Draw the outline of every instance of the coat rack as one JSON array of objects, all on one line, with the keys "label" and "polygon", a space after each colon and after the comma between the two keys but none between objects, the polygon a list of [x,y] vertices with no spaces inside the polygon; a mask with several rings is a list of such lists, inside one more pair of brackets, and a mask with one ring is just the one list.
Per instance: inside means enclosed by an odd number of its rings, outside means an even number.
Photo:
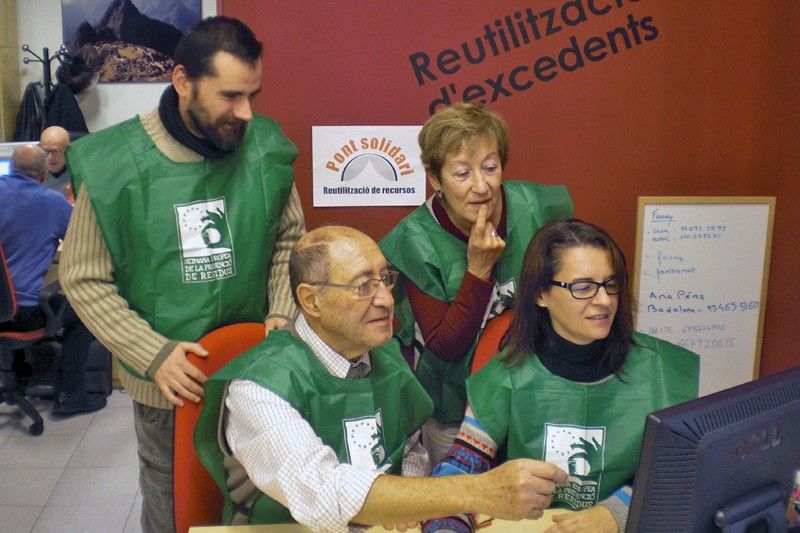
[{"label": "coat rack", "polygon": [[67,48],[62,44],[56,53],[50,57],[48,46],[43,48],[42,57],[35,53],[27,44],[23,44],[21,48],[23,52],[27,53],[35,58],[23,57],[22,62],[26,64],[33,62],[38,62],[42,63],[43,73],[42,81],[44,89],[45,101],[49,96],[52,84],[51,79],[51,73],[50,64],[56,58],[60,64],[62,56],[67,55]]}]

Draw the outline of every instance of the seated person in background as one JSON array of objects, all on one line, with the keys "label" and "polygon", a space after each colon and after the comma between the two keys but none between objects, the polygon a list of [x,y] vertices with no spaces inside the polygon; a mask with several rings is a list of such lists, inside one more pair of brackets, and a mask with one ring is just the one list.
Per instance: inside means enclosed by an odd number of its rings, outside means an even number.
[{"label": "seated person in background", "polygon": [[[501,344],[502,351],[467,380],[468,407],[456,440],[443,461],[434,469],[434,476],[491,471],[499,462],[524,457],[543,459],[569,471],[569,484],[555,489],[552,505],[578,511],[554,516],[551,531],[617,532],[625,529],[632,482],[646,417],[650,412],[695,398],[698,390],[698,357],[692,352],[633,330],[633,307],[624,255],[608,234],[599,227],[577,220],[549,222],[536,233],[525,253],[515,314]],[[461,516],[427,522],[424,531],[473,531],[469,516]]]},{"label": "seated person in background", "polygon": [[393,300],[391,290],[397,279],[374,240],[352,228],[332,226],[313,230],[299,240],[289,259],[290,283],[300,314],[290,329],[273,332],[262,343],[229,363],[205,382],[205,404],[194,434],[198,455],[217,482],[225,496],[225,523],[280,523],[295,520],[315,530],[346,531],[349,523],[397,525],[402,531],[412,522],[456,512],[480,512],[508,519],[538,518],[558,483],[566,482],[566,472],[537,460],[512,461],[486,474],[439,479],[401,476],[422,476],[428,471],[427,454],[419,442],[419,426],[431,415],[431,400],[416,381],[392,338]]},{"label": "seated person in background", "polygon": [[65,152],[70,143],[69,135],[66,129],[59,126],[50,126],[43,130],[40,137],[39,146],[47,153],[47,163],[48,173],[44,180],[44,185],[49,188],[58,192],[68,199],[70,203],[74,203],[74,199],[71,192],[71,176],[69,171],[66,166],[65,156]]},{"label": "seated person in background", "polygon": [[459,103],[438,111],[424,124],[418,138],[427,178],[435,193],[421,206],[401,221],[380,243],[387,260],[401,272],[401,285],[395,292],[398,299],[397,314],[400,325],[397,337],[404,346],[417,346],[421,353],[414,372],[434,402],[434,416],[423,428],[423,440],[432,462],[438,462],[449,448],[463,418],[466,399],[464,382],[469,375],[476,341],[486,322],[501,313],[513,300],[518,289],[521,260],[525,248],[537,229],[547,221],[572,216],[572,202],[565,187],[521,181],[502,181],[510,146],[506,123],[498,114],[481,105]]},{"label": "seated person in background", "polygon": [[[64,238],[72,208],[63,196],[42,186],[41,182],[47,173],[47,155],[42,148],[31,144],[18,146],[11,155],[11,174],[0,177],[0,196],[4,205],[0,211],[0,243],[3,247],[14,287],[17,304],[17,312],[12,321],[0,324],[0,329],[8,330],[28,331],[44,327],[46,319],[38,303],[39,295],[42,290],[44,278],[55,254],[60,239]],[[106,405],[106,397],[87,395],[83,390],[84,368],[93,337],[66,303],[62,318],[64,338],[59,363],[59,376],[53,413],[59,415],[68,415],[98,410]]]}]

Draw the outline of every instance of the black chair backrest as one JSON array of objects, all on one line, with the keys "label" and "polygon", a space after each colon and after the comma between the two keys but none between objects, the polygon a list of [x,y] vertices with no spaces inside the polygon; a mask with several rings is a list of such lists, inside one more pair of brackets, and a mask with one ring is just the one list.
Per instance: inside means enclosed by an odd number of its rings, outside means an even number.
[{"label": "black chair backrest", "polygon": [[0,247],[0,322],[4,322],[12,319],[16,311],[16,302],[14,293],[13,284],[6,262],[5,256],[1,244]]}]

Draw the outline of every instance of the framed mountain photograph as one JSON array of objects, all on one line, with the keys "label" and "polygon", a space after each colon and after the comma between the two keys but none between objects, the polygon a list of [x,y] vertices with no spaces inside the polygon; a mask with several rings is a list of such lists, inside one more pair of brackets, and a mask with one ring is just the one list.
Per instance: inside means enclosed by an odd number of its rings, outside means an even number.
[{"label": "framed mountain photograph", "polygon": [[62,0],[62,21],[63,41],[71,55],[80,57],[94,72],[99,73],[99,82],[122,82],[169,81],[173,65],[173,56],[176,45],[190,25],[201,19],[201,0]]}]

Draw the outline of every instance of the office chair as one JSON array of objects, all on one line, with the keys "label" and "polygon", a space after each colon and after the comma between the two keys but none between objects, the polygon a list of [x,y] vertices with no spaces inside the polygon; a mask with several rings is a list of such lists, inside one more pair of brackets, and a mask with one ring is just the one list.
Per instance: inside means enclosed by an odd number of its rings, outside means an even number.
[{"label": "office chair", "polygon": [[[174,512],[176,533],[186,533],[190,527],[198,525],[219,524],[222,516],[223,500],[219,488],[197,457],[193,442],[194,428],[203,406],[202,401],[197,404],[186,402],[175,410],[173,483],[174,489]],[[222,327],[209,333],[198,341],[208,352],[208,357],[200,357],[190,353],[189,360],[209,377],[226,363],[264,339],[264,323],[239,323]]]},{"label": "office chair", "polygon": [[487,363],[499,350],[499,346],[503,336],[507,330],[514,315],[514,310],[507,310],[494,318],[487,323],[477,343],[472,365],[471,370],[471,374],[475,373]]},{"label": "office chair", "polygon": [[[56,282],[44,288],[39,297],[39,304],[46,317],[45,327],[30,331],[0,331],[0,397],[1,402],[10,405],[16,405],[32,422],[28,429],[31,435],[40,435],[43,431],[43,419],[25,396],[25,391],[14,367],[15,358],[22,358],[30,353],[31,348],[41,340],[55,336],[60,327],[60,317],[65,300],[57,296],[60,285]],[[13,285],[2,248],[0,245],[0,322],[11,320],[17,311]]]}]

